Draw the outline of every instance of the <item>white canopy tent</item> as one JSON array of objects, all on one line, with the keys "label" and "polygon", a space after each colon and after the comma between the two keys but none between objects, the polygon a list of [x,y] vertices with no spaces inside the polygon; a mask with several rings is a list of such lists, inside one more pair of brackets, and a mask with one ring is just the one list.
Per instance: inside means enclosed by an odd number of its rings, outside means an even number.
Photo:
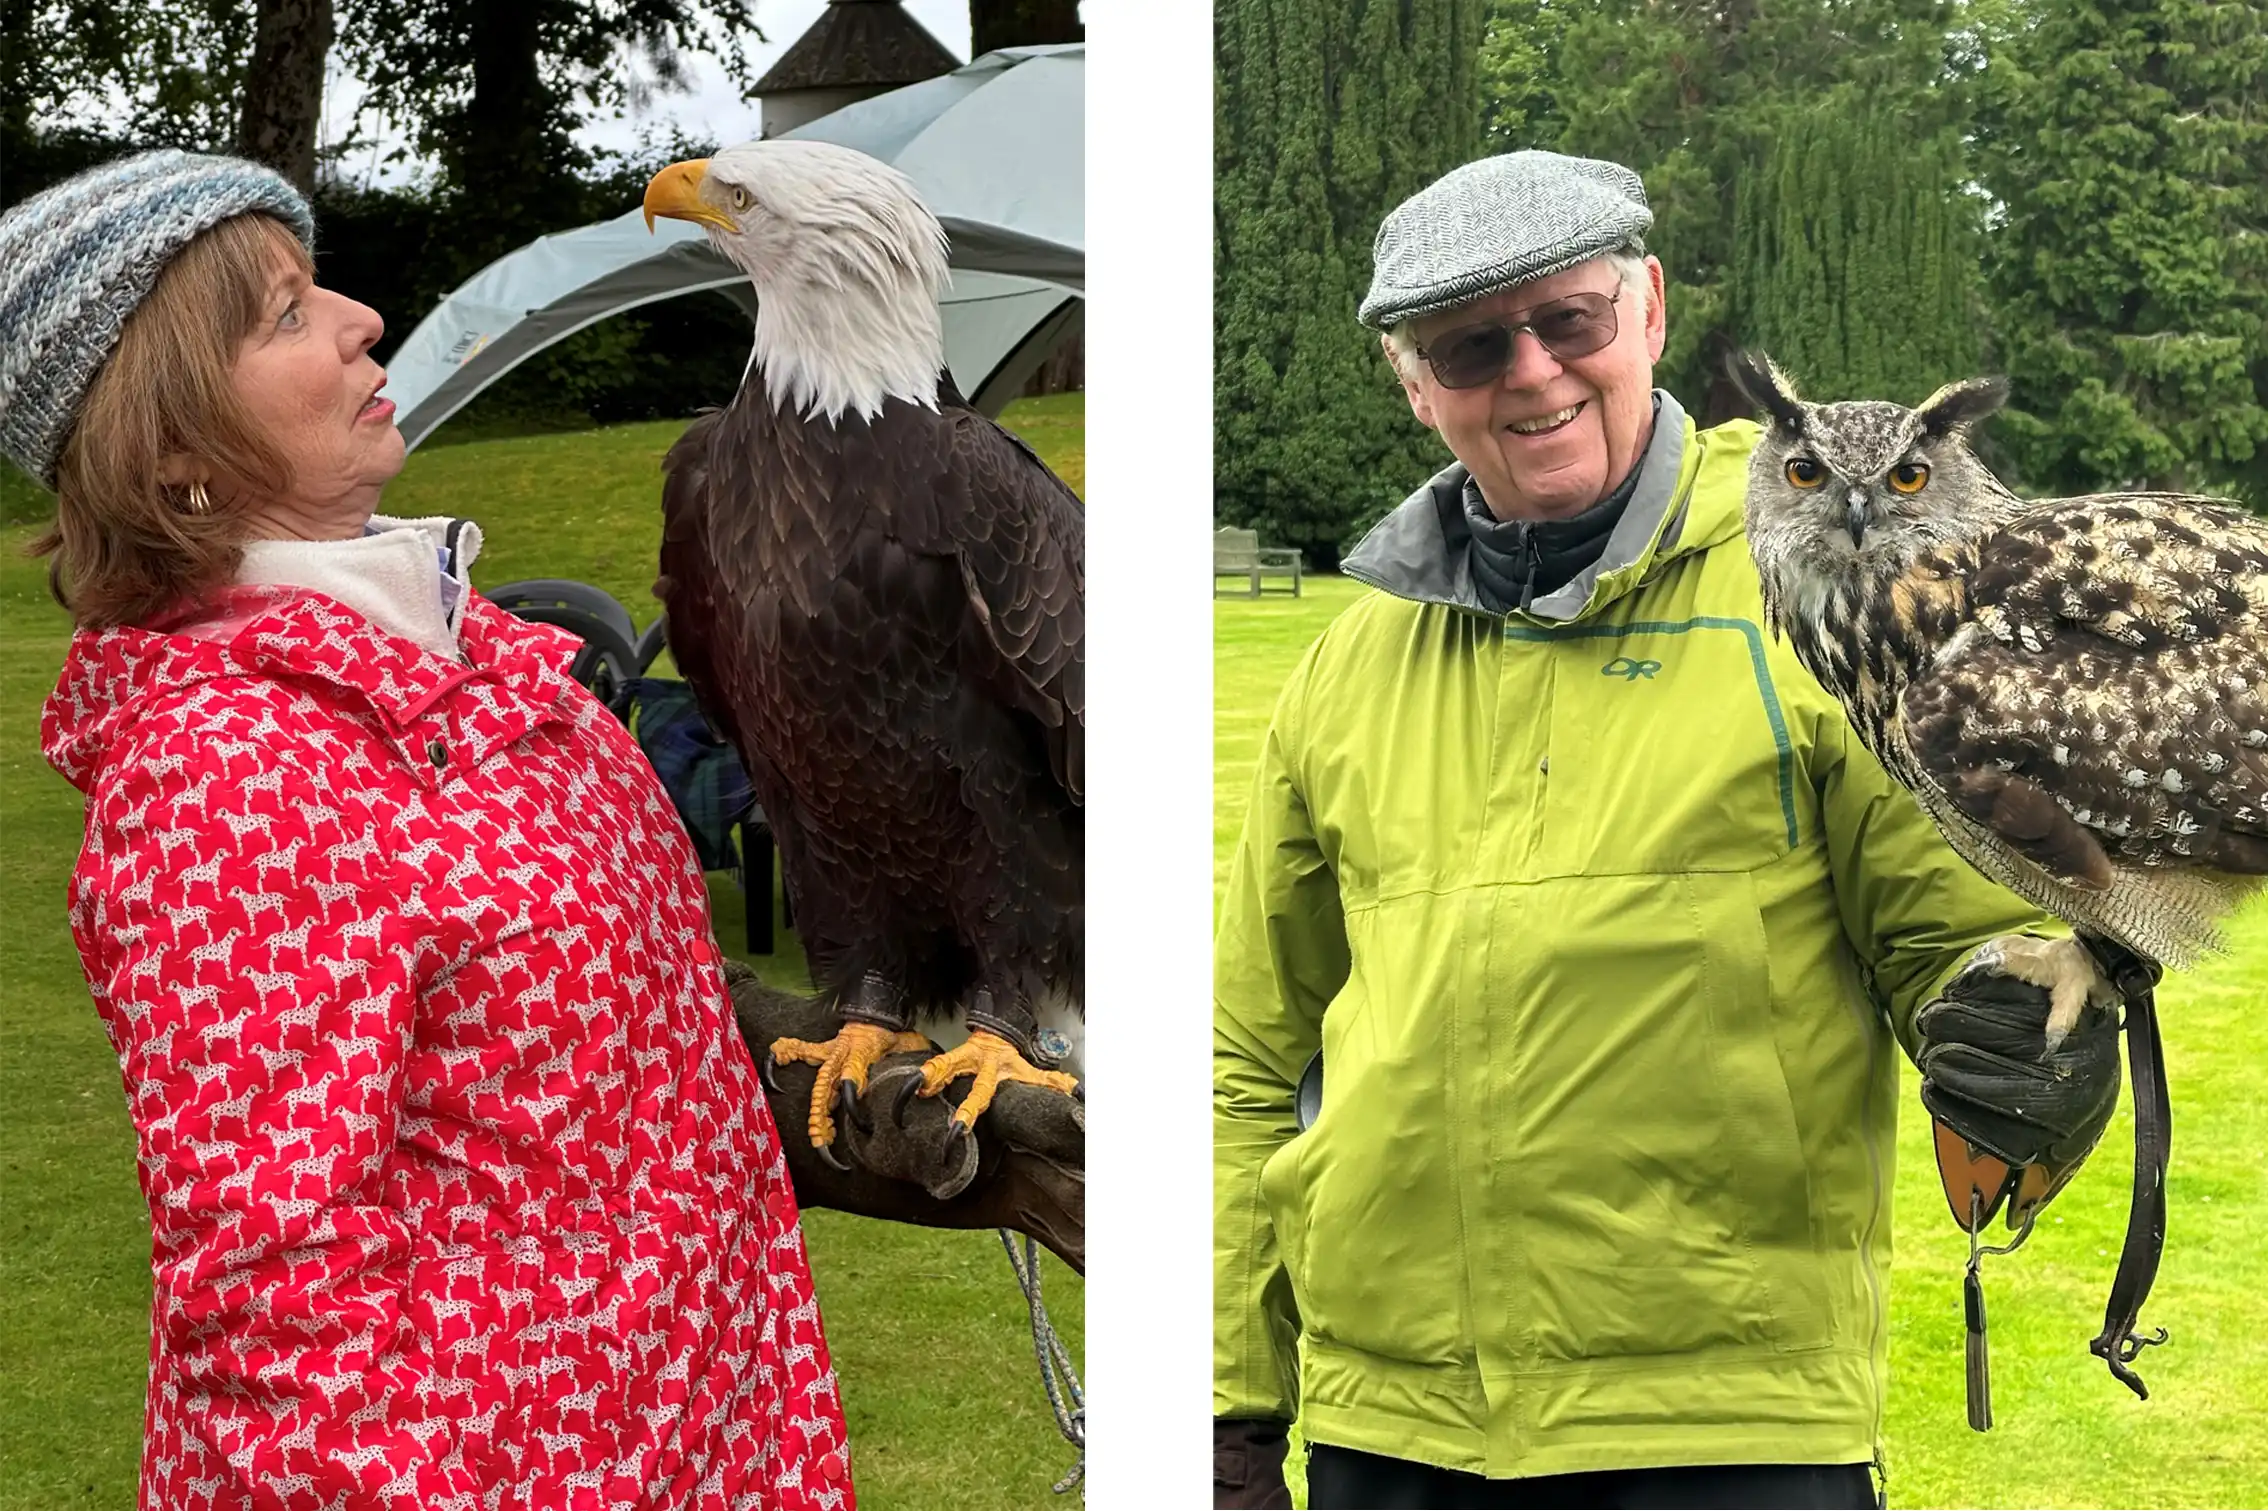
[{"label": "white canopy tent", "polygon": [[[853,104],[790,134],[851,146],[892,163],[911,177],[951,237],[952,284],[942,302],[948,362],[956,384],[980,409],[996,414],[1050,354],[1083,326],[1083,46],[1002,49],[949,74]],[[752,313],[755,296],[744,275],[714,251],[699,226],[660,220],[650,234],[634,209],[610,221],[543,237],[489,265],[437,305],[390,358],[388,387],[401,432],[412,448],[497,379],[540,350],[598,321],[647,303],[710,289],[723,291]]]}]

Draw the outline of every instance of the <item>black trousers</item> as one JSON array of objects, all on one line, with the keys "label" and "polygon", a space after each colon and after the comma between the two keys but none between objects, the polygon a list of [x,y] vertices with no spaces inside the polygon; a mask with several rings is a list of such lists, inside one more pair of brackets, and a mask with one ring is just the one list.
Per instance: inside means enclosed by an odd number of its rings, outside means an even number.
[{"label": "black trousers", "polygon": [[1780,1508],[1825,1508],[1870,1511],[1879,1504],[1867,1465],[1735,1465],[1577,1473],[1503,1480],[1321,1444],[1312,1444],[1308,1461],[1309,1506],[1315,1511],[1399,1511],[1408,1507],[1433,1511],[1492,1511],[1496,1508],[1678,1508],[1776,1511]]}]

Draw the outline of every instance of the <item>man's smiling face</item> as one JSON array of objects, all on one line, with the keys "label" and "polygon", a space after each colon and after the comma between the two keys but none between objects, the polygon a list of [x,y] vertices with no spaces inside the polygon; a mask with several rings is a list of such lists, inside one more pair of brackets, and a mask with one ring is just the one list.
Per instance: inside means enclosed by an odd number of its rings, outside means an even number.
[{"label": "man's smiling face", "polygon": [[1467,389],[1444,388],[1423,358],[1405,354],[1398,363],[1405,392],[1417,419],[1439,433],[1471,473],[1492,512],[1501,519],[1567,518],[1598,502],[1627,476],[1651,435],[1653,365],[1662,352],[1666,329],[1661,265],[1648,257],[1643,319],[1637,318],[1637,291],[1623,288],[1614,264],[1598,257],[1563,272],[1506,289],[1474,303],[1420,317],[1410,325],[1420,349],[1449,332],[1491,318],[1525,319],[1528,311],[1578,293],[1615,297],[1616,337],[1597,351],[1572,359],[1554,358],[1529,331],[1516,334],[1510,364],[1496,381]]}]

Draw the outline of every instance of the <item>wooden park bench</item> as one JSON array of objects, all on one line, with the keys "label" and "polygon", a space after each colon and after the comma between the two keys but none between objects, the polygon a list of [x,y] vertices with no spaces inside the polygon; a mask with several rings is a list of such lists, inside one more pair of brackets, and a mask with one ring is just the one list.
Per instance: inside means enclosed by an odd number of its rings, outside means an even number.
[{"label": "wooden park bench", "polygon": [[1257,598],[1262,595],[1264,576],[1288,576],[1290,596],[1301,596],[1302,553],[1292,548],[1267,548],[1259,546],[1257,532],[1253,530],[1224,527],[1216,530],[1214,537],[1214,596],[1220,596],[1220,579],[1224,577],[1242,578],[1247,586],[1242,596]]}]

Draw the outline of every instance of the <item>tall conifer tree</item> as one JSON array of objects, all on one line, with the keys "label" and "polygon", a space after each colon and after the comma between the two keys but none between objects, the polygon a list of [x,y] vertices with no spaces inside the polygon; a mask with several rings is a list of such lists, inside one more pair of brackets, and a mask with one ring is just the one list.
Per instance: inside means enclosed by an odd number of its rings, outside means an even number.
[{"label": "tall conifer tree", "polygon": [[1216,515],[1221,522],[1259,528],[1267,542],[1294,545],[1328,565],[1355,534],[1447,460],[1440,443],[1413,420],[1373,336],[1355,323],[1378,221],[1399,200],[1478,153],[1479,108],[1475,74],[1482,0],[1221,0],[1216,11]]},{"label": "tall conifer tree", "polygon": [[1791,111],[1764,162],[1738,178],[1731,285],[1736,299],[1733,327],[1744,344],[1761,345],[1807,389],[1821,398],[1866,397],[1916,403],[1944,382],[1974,373],[1981,358],[1971,201],[1962,193],[1954,157],[1945,147],[1915,146],[1892,124],[1832,95],[1813,108]]},{"label": "tall conifer tree", "polygon": [[1668,282],[1669,340],[1656,377],[1706,423],[1749,412],[1719,366],[1723,345],[1737,339],[1746,297],[1734,242],[1739,184],[1772,150],[1789,116],[1831,95],[1896,119],[1909,150],[1955,141],[1966,118],[1966,97],[1952,25],[1959,13],[1939,0],[1729,0],[1705,6],[1646,0],[1592,0],[1568,7],[1557,27],[1554,82],[1548,110],[1526,107],[1532,118],[1565,123],[1555,139],[1531,144],[1622,163],[1642,175],[1657,218],[1648,246],[1663,262]]},{"label": "tall conifer tree", "polygon": [[2032,2],[2017,8],[1986,72],[1979,152],[1985,186],[2005,209],[1987,260],[2002,350],[2015,385],[2011,410],[1998,427],[2032,490],[2062,492],[2131,485],[2200,489],[2249,481],[2256,504],[2268,505],[2268,108],[2268,6],[2251,0],[2091,0],[2086,4]]}]

